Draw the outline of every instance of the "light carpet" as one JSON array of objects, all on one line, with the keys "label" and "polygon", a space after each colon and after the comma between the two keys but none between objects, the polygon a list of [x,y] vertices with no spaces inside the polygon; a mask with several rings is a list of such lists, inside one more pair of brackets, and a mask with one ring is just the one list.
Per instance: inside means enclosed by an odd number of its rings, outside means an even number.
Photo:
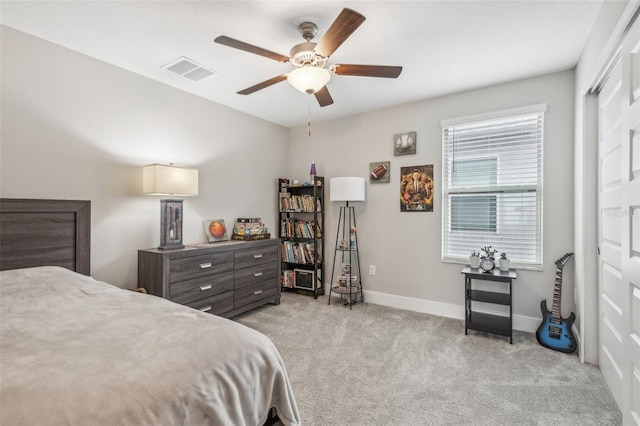
[{"label": "light carpet", "polygon": [[515,331],[512,346],[507,338],[471,331],[465,337],[463,321],[365,303],[355,305],[351,311],[336,298],[328,305],[328,295],[317,299],[284,291],[280,306],[268,305],[234,318],[239,322],[264,333],[275,343],[285,363],[305,426],[352,425],[581,425],[621,425],[621,415],[597,367],[580,363],[576,355],[556,352],[538,345],[534,334]]}]

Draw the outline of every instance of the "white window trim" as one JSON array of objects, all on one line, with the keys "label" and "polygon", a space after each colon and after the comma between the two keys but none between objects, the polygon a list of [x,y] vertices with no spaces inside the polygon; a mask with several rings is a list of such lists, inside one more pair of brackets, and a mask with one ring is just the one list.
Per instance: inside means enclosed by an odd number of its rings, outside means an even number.
[{"label": "white window trim", "polygon": [[[441,126],[443,133],[445,128],[459,124],[470,124],[476,122],[491,120],[520,115],[545,113],[547,110],[547,105],[544,103],[532,105],[464,116],[441,120]],[[539,271],[543,270],[544,258],[544,239],[543,216],[544,208],[543,204],[544,200],[543,194],[544,190],[544,172],[540,178],[540,214],[537,218],[540,228],[540,263],[536,264],[511,262],[511,267],[526,270],[532,270]],[[444,254],[444,241],[446,234],[446,227],[448,223],[448,218],[442,213],[441,236],[441,261],[445,263],[468,264],[468,257],[458,256],[452,256]],[[544,124],[541,148],[541,157],[544,158]],[[441,180],[442,190],[442,203],[445,203],[444,182]],[[442,163],[444,168],[445,162],[445,149],[442,149]],[[442,180],[446,178],[443,171]],[[528,187],[531,185],[524,185],[521,187]],[[544,167],[540,168],[543,172]]]},{"label": "white window trim", "polygon": [[507,109],[484,113],[464,116],[448,119],[441,120],[441,126],[442,128],[458,124],[469,124],[475,122],[490,120],[513,116],[534,113],[542,113],[546,112],[546,104],[536,104],[536,105]]}]

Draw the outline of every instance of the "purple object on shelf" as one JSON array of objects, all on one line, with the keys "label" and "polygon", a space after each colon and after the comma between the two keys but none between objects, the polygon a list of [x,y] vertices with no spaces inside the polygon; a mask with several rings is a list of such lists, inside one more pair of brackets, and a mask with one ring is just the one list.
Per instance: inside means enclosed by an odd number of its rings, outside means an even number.
[{"label": "purple object on shelf", "polygon": [[310,171],[311,182],[313,183],[313,177],[316,176],[317,172],[316,171],[315,161],[312,161]]}]

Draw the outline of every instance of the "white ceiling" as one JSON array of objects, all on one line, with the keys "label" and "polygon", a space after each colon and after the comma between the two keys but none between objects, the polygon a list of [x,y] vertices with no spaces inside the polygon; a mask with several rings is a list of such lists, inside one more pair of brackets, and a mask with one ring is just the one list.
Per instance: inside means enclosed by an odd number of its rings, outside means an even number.
[{"label": "white ceiling", "polygon": [[[1,0],[0,20],[3,24],[210,100],[287,127],[306,125],[309,110],[315,123],[498,83],[573,68],[577,62],[603,0],[488,1],[484,0],[449,1],[47,1]],[[304,21],[315,22],[319,28],[316,43],[345,6],[365,15],[366,20],[329,59],[328,64],[402,65],[404,69],[398,80],[334,75],[327,86],[334,100],[334,105],[320,108],[314,97],[298,92],[285,81],[247,96],[235,94],[240,90],[289,71],[290,65],[214,43],[216,36],[224,35],[289,56],[290,47],[304,41],[298,33],[298,25]],[[213,76],[194,82],[163,69],[165,65],[183,55],[218,72]]]}]

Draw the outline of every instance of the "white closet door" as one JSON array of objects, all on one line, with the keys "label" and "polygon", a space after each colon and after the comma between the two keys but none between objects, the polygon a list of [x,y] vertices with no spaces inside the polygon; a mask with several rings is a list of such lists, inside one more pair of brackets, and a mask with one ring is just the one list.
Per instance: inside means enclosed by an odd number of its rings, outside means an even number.
[{"label": "white closet door", "polygon": [[640,19],[637,19],[623,40],[620,60],[599,94],[599,138],[598,167],[599,251],[599,360],[602,373],[622,413],[624,425],[640,425]]}]

